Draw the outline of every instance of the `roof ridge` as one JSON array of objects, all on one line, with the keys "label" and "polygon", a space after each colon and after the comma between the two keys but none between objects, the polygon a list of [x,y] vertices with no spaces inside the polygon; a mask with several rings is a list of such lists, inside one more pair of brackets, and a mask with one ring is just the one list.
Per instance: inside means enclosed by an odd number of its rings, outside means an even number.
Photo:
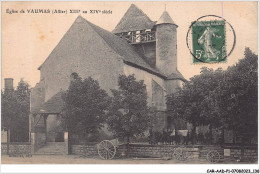
[{"label": "roof ridge", "polygon": [[[93,27],[93,26],[98,28],[99,29],[100,29],[106,32],[110,33],[110,32],[94,24],[90,22],[84,18],[82,16],[82,20],[83,18],[85,23],[86,22],[97,35],[100,36],[100,37],[108,47],[112,49],[114,52],[116,54],[123,58],[122,56],[117,53],[114,49],[114,48],[111,47],[107,42],[100,34],[100,33],[97,32]],[[117,36],[113,34],[115,37],[119,37]]]},{"label": "roof ridge", "polygon": [[[131,47],[133,46],[129,44],[126,40],[121,38],[118,36],[117,36],[110,32],[90,22],[85,19],[86,22],[90,24],[91,28],[102,38],[102,40],[104,40],[106,44],[107,45],[117,54],[121,57],[123,58],[123,60],[127,61],[129,60],[125,60],[125,58],[119,54],[118,53],[114,48],[110,46],[106,40],[99,34],[101,33],[99,33],[94,29],[93,28],[93,26],[101,30],[106,32],[111,35],[111,36],[119,39],[123,42],[125,42],[125,44],[127,44]],[[142,58],[142,60],[150,67],[148,68],[152,68],[140,55],[136,52],[135,53],[139,56],[141,57],[139,58]]]},{"label": "roof ridge", "polygon": [[73,27],[76,22],[80,22],[78,21],[84,19],[85,20],[80,14],[74,21],[73,23],[69,28],[63,35],[52,51],[50,53],[45,60],[38,68],[38,70],[40,70],[43,64],[48,60],[50,56],[54,51],[59,44],[60,44],[62,40],[68,32],[69,31],[70,31],[72,27]]},{"label": "roof ridge", "polygon": [[132,7],[135,7],[137,9],[145,16],[152,22],[152,21],[147,14],[143,12],[143,10],[139,8],[139,7],[134,4],[131,4],[130,8],[128,10]]},{"label": "roof ridge", "polygon": [[114,33],[118,33],[132,31],[147,29],[151,29],[154,25],[154,22],[150,19],[146,13],[145,13],[139,8],[136,5],[132,4],[131,5],[120,20],[113,31],[111,32]]},{"label": "roof ridge", "polygon": [[[81,16],[78,16],[72,25],[69,29],[63,36],[59,42],[52,51],[48,57],[43,63],[40,67],[40,69],[43,65],[58,48],[62,41],[64,41],[68,42],[67,36],[71,36],[71,32],[75,30],[76,31],[79,27],[88,28],[88,30],[92,32],[92,35],[95,35],[102,43],[106,47],[114,53],[117,57],[121,59],[125,62],[130,62],[131,66],[138,67],[138,68],[150,73],[154,74],[162,78],[166,79],[167,77],[162,72],[155,68],[149,65],[142,57],[142,55],[138,54],[134,47],[130,44],[124,39],[117,36],[111,32],[108,31],[90,22]],[[84,32],[80,34],[84,34],[88,35],[88,34]],[[63,38],[67,38],[65,41]]]}]

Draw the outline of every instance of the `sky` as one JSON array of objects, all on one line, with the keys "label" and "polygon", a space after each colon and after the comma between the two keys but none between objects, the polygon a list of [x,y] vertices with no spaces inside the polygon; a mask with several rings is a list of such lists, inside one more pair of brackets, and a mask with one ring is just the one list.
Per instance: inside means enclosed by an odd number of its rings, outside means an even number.
[{"label": "sky", "polygon": [[[254,52],[258,55],[258,9],[257,2],[204,2],[179,2],[134,2],[134,4],[142,10],[152,21],[157,21],[165,9],[169,13],[173,20],[178,25],[177,32],[177,42],[178,48],[177,52],[178,60],[178,69],[186,79],[200,73],[201,67],[205,66],[215,69],[221,67],[224,69],[238,62],[243,56],[245,47],[249,47]],[[2,25],[1,35],[2,39],[1,46],[1,73],[2,89],[4,85],[3,78],[13,78],[15,87],[21,78],[28,82],[32,88],[40,79],[40,72],[38,68],[44,61],[59,42],[63,36],[76,19],[79,14],[49,14],[27,13],[27,9],[38,9],[63,10],[78,9],[82,11],[88,11],[87,14],[79,13],[85,19],[109,31],[113,30],[119,21],[130,6],[132,2],[2,2]],[[215,15],[223,17],[226,21],[230,23],[234,29],[236,36],[236,43],[235,48],[225,63],[208,64],[208,63],[193,64],[192,57],[186,44],[186,37],[191,22],[205,15]],[[226,26],[227,37],[226,42],[227,49],[230,50],[233,44],[234,40],[230,27]],[[111,10],[113,14],[90,14],[89,10]],[[20,12],[23,9],[26,13],[20,13],[10,14],[5,12],[13,10]]]}]

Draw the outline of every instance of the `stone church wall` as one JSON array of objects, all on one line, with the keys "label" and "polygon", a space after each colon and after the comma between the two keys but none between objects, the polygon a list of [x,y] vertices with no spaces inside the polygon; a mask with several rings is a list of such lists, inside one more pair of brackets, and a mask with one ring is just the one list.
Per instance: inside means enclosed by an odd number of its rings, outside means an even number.
[{"label": "stone church wall", "polygon": [[177,30],[175,25],[169,24],[164,24],[162,25],[157,25],[156,30],[156,67],[162,72],[167,75],[169,75],[177,70]]},{"label": "stone church wall", "polygon": [[[144,82],[146,86],[148,97],[148,105],[151,106],[153,106],[151,105],[157,101],[153,101],[153,91],[154,93],[153,89],[152,81],[156,82],[162,89],[164,91],[166,91],[164,87],[164,80],[159,77],[149,73],[143,70],[138,69],[128,65],[124,65],[124,74],[127,75],[135,74],[136,79],[139,80],[144,80]],[[161,106],[161,110],[166,110],[166,105],[165,101],[163,101]],[[163,96],[162,96],[160,97],[165,99],[165,97]],[[166,96],[166,92],[162,95],[165,95]]]},{"label": "stone church wall", "polygon": [[[118,75],[123,73],[123,62],[122,58],[111,49],[103,39],[90,27],[85,24],[78,24],[71,27],[40,68],[41,74],[41,79],[44,83],[45,92],[45,102],[58,92],[61,90],[66,90],[70,83],[70,75],[74,72],[78,73],[83,79],[90,76],[96,80],[98,80],[102,89],[104,89],[108,92],[117,86]],[[87,26],[80,26],[85,25]]]},{"label": "stone church wall", "polygon": [[155,42],[151,42],[149,43],[141,44],[137,44],[133,45],[138,53],[144,57],[146,61],[147,62],[153,67],[155,67],[156,63],[156,46]]}]

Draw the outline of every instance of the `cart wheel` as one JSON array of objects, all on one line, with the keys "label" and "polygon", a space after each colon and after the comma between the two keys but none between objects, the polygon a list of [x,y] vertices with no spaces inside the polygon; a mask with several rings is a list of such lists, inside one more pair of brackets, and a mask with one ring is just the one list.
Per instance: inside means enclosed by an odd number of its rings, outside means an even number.
[{"label": "cart wheel", "polygon": [[104,140],[97,145],[98,151],[99,156],[103,159],[111,159],[115,156],[116,152],[116,148],[114,144],[110,141],[108,140]]},{"label": "cart wheel", "polygon": [[213,151],[208,152],[207,156],[207,160],[212,163],[216,163],[220,161],[220,154],[215,150],[211,150]]}]

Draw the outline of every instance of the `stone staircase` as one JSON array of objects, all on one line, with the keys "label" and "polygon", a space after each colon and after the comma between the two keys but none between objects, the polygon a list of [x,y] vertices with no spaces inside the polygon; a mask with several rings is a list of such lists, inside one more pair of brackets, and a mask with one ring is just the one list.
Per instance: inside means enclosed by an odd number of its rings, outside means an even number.
[{"label": "stone staircase", "polygon": [[46,144],[42,147],[38,149],[35,153],[35,155],[62,155],[66,154],[67,151],[66,146],[64,142],[46,142]]}]

